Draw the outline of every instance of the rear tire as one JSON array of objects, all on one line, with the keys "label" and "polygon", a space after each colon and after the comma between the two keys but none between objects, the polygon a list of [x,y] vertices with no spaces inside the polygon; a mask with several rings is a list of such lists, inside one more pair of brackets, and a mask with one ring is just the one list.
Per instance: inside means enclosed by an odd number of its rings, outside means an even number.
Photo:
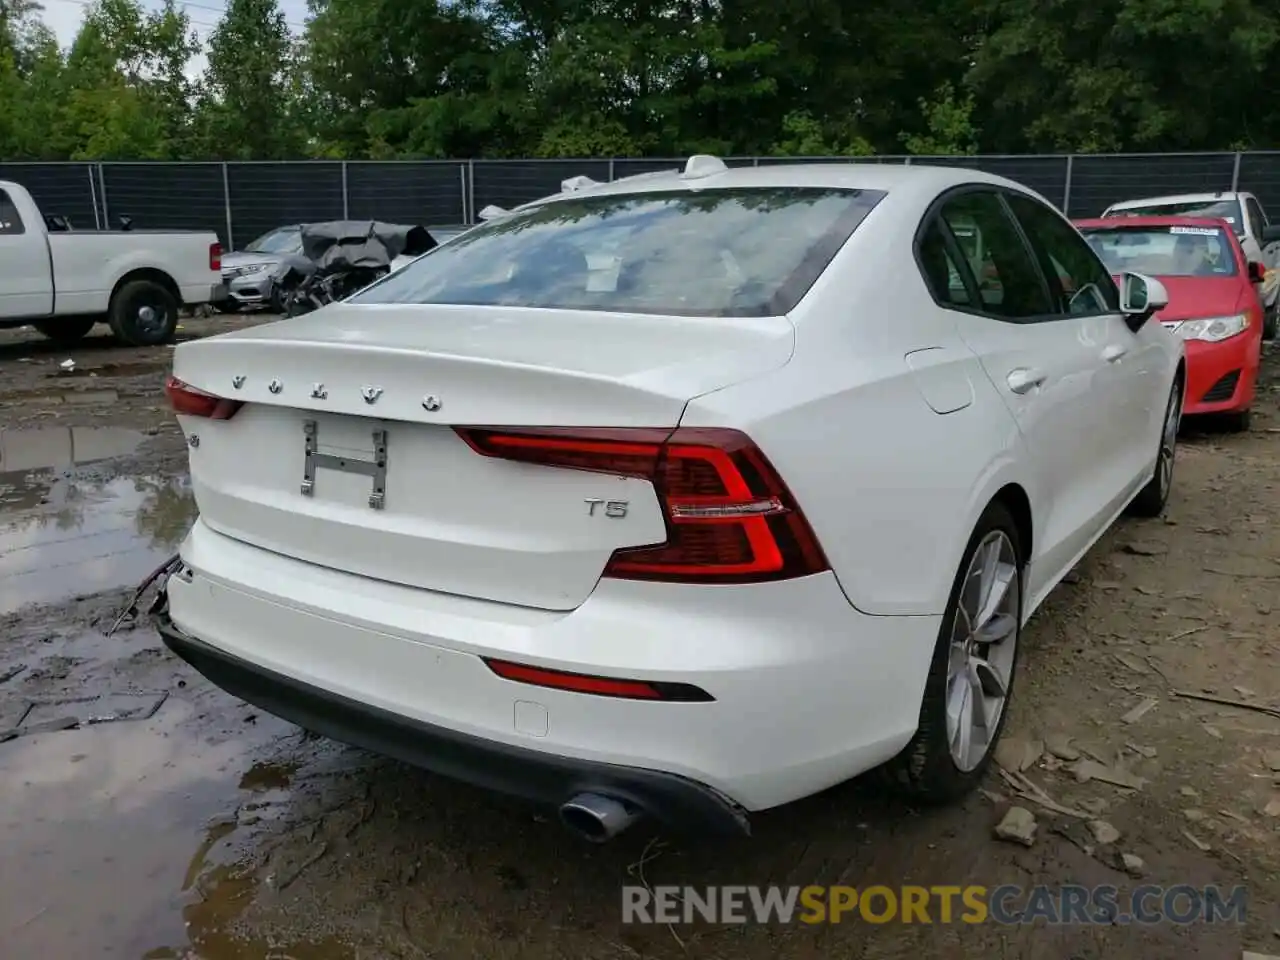
[{"label": "rear tire", "polygon": [[128,345],[142,347],[160,345],[172,341],[178,322],[179,302],[164,286],[150,280],[135,280],[124,285],[115,293],[110,305],[109,322],[115,336]]},{"label": "rear tire", "polygon": [[85,338],[98,321],[96,317],[71,317],[63,319],[53,319],[41,321],[33,324],[36,330],[42,335],[57,345],[66,346],[74,345]]},{"label": "rear tire", "polygon": [[[967,545],[951,591],[925,686],[917,731],[905,749],[880,771],[890,787],[914,801],[926,804],[947,803],[964,797],[981,782],[1003,730],[1015,679],[1022,618],[1025,559],[1016,523],[1005,505],[995,501],[984,511]],[[997,638],[989,643],[976,639],[983,636]]]},{"label": "rear tire", "polygon": [[1280,325],[1280,300],[1270,308],[1264,308],[1264,312],[1262,334],[1262,339],[1267,341],[1275,339],[1277,335],[1277,330]]},{"label": "rear tire", "polygon": [[1168,400],[1159,440],[1158,455],[1152,478],[1129,505],[1128,512],[1133,516],[1147,518],[1159,517],[1166,506],[1171,489],[1176,452],[1177,433],[1181,423],[1181,414],[1183,387],[1181,381],[1175,381]]}]

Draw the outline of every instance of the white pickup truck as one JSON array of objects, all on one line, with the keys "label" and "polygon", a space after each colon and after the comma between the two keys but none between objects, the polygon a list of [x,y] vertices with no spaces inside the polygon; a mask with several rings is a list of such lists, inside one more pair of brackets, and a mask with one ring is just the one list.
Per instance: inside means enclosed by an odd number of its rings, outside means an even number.
[{"label": "white pickup truck", "polygon": [[180,307],[221,300],[225,295],[221,274],[221,245],[213,232],[101,231],[69,230],[54,217],[46,218],[26,189],[17,183],[0,180],[0,329],[30,325],[50,339],[68,344],[83,338],[99,320],[107,322],[118,339],[133,346],[147,346],[167,342],[174,336]]}]

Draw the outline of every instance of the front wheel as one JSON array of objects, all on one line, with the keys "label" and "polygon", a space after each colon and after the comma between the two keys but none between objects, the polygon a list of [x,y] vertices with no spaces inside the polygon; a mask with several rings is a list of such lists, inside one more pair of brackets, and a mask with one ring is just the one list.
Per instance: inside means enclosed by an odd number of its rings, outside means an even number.
[{"label": "front wheel", "polygon": [[1280,324],[1280,297],[1271,307],[1264,307],[1262,333],[1262,339],[1267,341],[1275,339],[1277,335],[1277,329]]},{"label": "front wheel", "polygon": [[1168,400],[1160,438],[1156,465],[1151,479],[1130,504],[1128,512],[1137,517],[1153,518],[1159,516],[1166,506],[1171,489],[1176,452],[1177,437],[1181,422],[1182,404],[1182,385],[1180,381],[1175,381]]},{"label": "front wheel", "polygon": [[159,345],[171,341],[177,327],[179,305],[176,298],[162,285],[150,280],[135,280],[126,284],[115,293],[109,306],[109,323],[116,337],[127,344],[140,347]]},{"label": "front wheel", "polygon": [[1017,526],[1008,510],[998,501],[988,506],[972,534],[954,582],[926,682],[917,731],[905,749],[885,766],[883,771],[892,786],[921,803],[941,803],[959,799],[977,786],[992,758],[1004,726],[1015,673],[1021,629],[1024,559]]}]

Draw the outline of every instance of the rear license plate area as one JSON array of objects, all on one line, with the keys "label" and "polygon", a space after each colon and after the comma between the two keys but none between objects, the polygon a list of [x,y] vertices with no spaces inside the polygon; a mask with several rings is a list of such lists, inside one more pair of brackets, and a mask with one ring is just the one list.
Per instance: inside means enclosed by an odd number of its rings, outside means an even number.
[{"label": "rear license plate area", "polygon": [[318,491],[331,489],[337,500],[349,502],[363,494],[367,507],[377,510],[385,509],[388,465],[388,433],[384,422],[356,418],[310,417],[302,421],[302,438],[304,457],[300,491],[303,496],[314,497]]}]

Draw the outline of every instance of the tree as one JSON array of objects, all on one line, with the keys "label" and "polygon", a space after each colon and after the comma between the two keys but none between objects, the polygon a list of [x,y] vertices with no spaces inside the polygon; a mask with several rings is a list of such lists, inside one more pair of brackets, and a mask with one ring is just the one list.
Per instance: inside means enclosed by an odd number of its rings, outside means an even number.
[{"label": "tree", "polygon": [[183,72],[197,47],[187,17],[169,0],[159,12],[147,13],[136,0],[98,0],[88,11],[66,61],[58,133],[72,159],[177,159],[189,153],[190,115],[189,86]]},{"label": "tree", "polygon": [[226,12],[210,37],[208,61],[197,111],[200,150],[205,156],[229,159],[282,159],[304,155],[304,139],[298,121],[293,75],[295,47],[285,18],[275,0],[229,0]]}]

